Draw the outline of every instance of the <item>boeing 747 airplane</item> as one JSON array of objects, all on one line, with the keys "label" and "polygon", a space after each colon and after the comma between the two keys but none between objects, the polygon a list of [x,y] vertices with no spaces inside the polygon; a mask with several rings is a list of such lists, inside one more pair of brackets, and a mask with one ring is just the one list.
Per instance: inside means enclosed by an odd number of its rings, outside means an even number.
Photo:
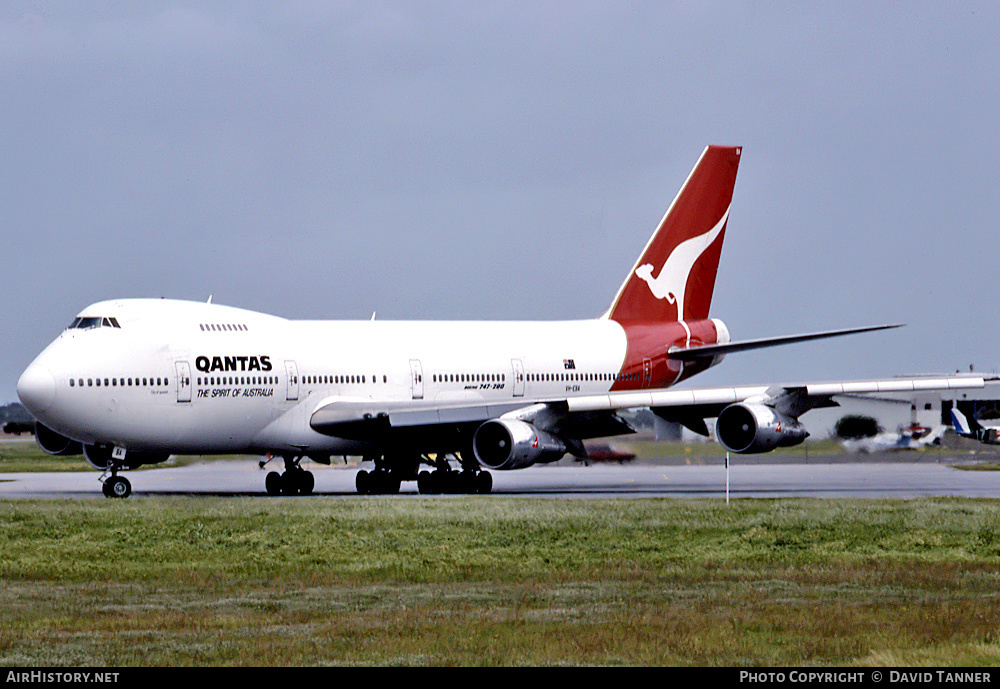
[{"label": "boeing 747 airplane", "polygon": [[983,387],[982,378],[903,379],[795,385],[670,389],[721,361],[726,353],[893,327],[888,325],[734,342],[722,321],[708,316],[741,153],[740,147],[707,147],[604,314],[591,320],[547,322],[485,322],[297,321],[222,305],[171,300],[121,299],[89,305],[25,370],[18,383],[18,396],[37,420],[37,441],[50,454],[82,454],[102,475],[106,496],[129,496],[132,487],[121,471],[166,460],[171,454],[250,454],[283,460],[283,472],[269,471],[264,482],[269,494],[309,493],[315,484],[302,459],[328,464],[335,455],[360,456],[374,463],[374,471],[357,471],[358,493],[398,493],[401,481],[416,480],[420,492],[491,492],[491,471],[519,469],[587,453],[582,440],[634,432],[617,412],[641,406],[707,436],[707,419],[715,419],[716,438],[731,453],[755,453],[802,442],[807,434],[798,417],[811,408],[834,405],[837,394]]}]

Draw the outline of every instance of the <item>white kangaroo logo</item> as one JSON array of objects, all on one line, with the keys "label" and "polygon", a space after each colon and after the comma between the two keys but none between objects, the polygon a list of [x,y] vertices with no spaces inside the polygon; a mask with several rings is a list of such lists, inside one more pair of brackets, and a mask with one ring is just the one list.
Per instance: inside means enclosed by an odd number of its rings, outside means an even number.
[{"label": "white kangaroo logo", "polygon": [[635,269],[635,275],[647,283],[653,295],[658,299],[666,299],[671,304],[677,304],[677,321],[683,320],[686,284],[693,266],[708,247],[712,244],[724,227],[729,213],[728,207],[719,222],[710,230],[704,234],[693,237],[677,245],[668,257],[656,278],[652,277],[653,265],[646,263]]}]

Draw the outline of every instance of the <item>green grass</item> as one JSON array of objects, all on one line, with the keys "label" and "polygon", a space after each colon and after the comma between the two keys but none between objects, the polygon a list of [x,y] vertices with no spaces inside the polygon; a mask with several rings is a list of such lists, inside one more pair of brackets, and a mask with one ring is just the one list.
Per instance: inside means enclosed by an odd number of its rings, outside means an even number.
[{"label": "green grass", "polygon": [[[95,470],[82,455],[56,456],[45,453],[31,437],[21,440],[9,440],[0,442],[0,473],[49,472],[94,472]],[[172,456],[167,462],[152,466],[159,467],[184,465],[201,459],[197,457],[181,456]],[[137,470],[147,469],[153,467],[141,467]]]},{"label": "green grass", "polygon": [[0,442],[0,473],[11,473],[44,471],[53,472],[94,470],[81,455],[65,457],[49,455],[43,452],[32,437],[27,439]]},{"label": "green grass", "polygon": [[0,663],[7,665],[552,665],[995,665],[1000,659],[1000,501],[939,498],[909,501],[815,500],[567,500],[489,497],[407,498],[274,499],[167,498],[120,501],[11,501],[0,505]]}]

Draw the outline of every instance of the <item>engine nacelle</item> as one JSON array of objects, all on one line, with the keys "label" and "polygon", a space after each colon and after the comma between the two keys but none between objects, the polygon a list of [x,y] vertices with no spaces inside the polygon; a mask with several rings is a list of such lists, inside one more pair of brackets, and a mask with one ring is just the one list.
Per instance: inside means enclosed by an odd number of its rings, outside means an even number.
[{"label": "engine nacelle", "polygon": [[568,452],[565,443],[554,435],[537,429],[530,424],[519,420],[495,419],[482,424],[475,433],[473,440],[473,451],[480,464],[490,469],[501,470],[521,469],[539,463],[556,462]]},{"label": "engine nacelle", "polygon": [[[143,465],[154,464],[165,461],[170,457],[169,453],[127,451],[123,462],[119,463],[118,470],[131,470]],[[88,463],[96,469],[102,470],[106,469],[111,461],[113,448],[108,445],[84,445],[83,450],[84,456]]]},{"label": "engine nacelle", "polygon": [[65,456],[81,454],[82,450],[81,444],[66,437],[50,429],[39,422],[35,423],[35,435],[38,445],[47,453],[53,455]]},{"label": "engine nacelle", "polygon": [[776,447],[794,446],[804,441],[809,434],[798,420],[781,414],[771,407],[765,405],[737,403],[727,407],[719,414],[716,424],[716,437],[728,451],[743,454],[768,452]]}]

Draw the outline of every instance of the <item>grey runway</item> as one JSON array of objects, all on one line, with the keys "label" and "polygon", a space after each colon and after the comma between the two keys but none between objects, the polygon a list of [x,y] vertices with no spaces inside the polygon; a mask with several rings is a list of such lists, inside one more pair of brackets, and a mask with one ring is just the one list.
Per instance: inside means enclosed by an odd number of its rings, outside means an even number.
[{"label": "grey runway", "polygon": [[[962,470],[947,462],[763,463],[731,465],[728,477],[730,498],[770,498],[789,497],[911,498],[927,496],[1000,497],[1000,472]],[[724,498],[727,494],[727,474],[723,465],[626,464],[586,466],[559,464],[509,472],[494,472],[494,495],[561,498]],[[253,459],[231,459],[129,472],[134,498],[179,495],[258,496],[268,499],[264,490],[264,473]],[[0,499],[61,498],[103,498],[98,472],[0,474]],[[355,496],[355,467],[310,465],[315,477],[314,497]],[[415,482],[404,483],[399,496],[418,496]]]}]

